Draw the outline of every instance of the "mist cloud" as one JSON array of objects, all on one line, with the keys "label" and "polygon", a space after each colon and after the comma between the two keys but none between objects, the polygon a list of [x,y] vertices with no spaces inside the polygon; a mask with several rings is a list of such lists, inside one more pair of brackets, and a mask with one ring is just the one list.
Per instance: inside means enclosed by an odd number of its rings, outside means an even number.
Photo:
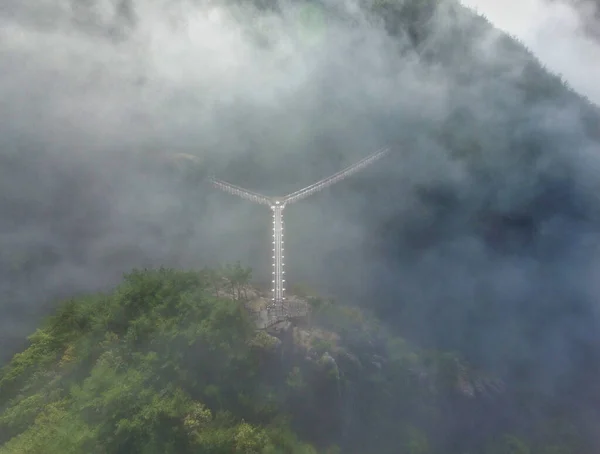
[{"label": "mist cloud", "polygon": [[[420,40],[402,27],[393,38],[385,21],[354,2],[327,2],[321,7],[325,20],[307,21],[303,3],[282,3],[280,11],[267,12],[246,4],[183,2],[44,2],[31,8],[22,2],[4,2],[0,10],[0,177],[1,197],[0,242],[4,315],[3,337],[12,342],[28,333],[53,298],[108,288],[133,266],[200,266],[235,260],[254,266],[257,280],[264,280],[269,268],[269,210],[211,190],[202,177],[211,172],[228,181],[270,195],[285,194],[318,180],[384,145],[393,147],[389,158],[317,196],[285,209],[289,281],[308,282],[322,292],[375,309],[389,324],[425,344],[459,348],[500,375],[525,359],[534,365],[534,380],[551,393],[580,370],[577,345],[597,346],[598,194],[598,137],[591,126],[598,113],[543,72],[527,54],[475,16],[445,5],[424,26],[428,34]],[[184,152],[200,159],[198,168],[173,169],[167,157]]]},{"label": "mist cloud", "polygon": [[[201,188],[194,193],[180,187],[178,177],[164,172],[169,154],[188,153],[200,158],[207,166],[240,184],[265,183],[256,190],[286,192],[307,184],[381,145],[379,120],[402,108],[393,98],[414,99],[412,93],[420,92],[431,103],[430,112],[438,111],[443,88],[430,93],[431,84],[423,83],[420,78],[436,79],[409,62],[415,74],[405,78],[407,92],[388,96],[394,91],[396,72],[407,63],[384,57],[397,45],[358,11],[339,6],[347,16],[356,16],[354,28],[333,20],[314,33],[302,24],[302,7],[288,4],[281,13],[261,13],[251,6],[227,7],[222,4],[183,2],[62,2],[45,2],[32,7],[20,2],[3,2],[0,19],[0,72],[3,215],[1,242],[7,277],[4,285],[7,301],[14,301],[16,319],[28,318],[40,302],[75,292],[103,288],[132,266],[168,264],[200,265],[239,259],[254,265],[262,263],[266,227],[269,215],[254,207]],[[14,267],[33,273],[20,283],[10,277]],[[322,153],[328,153],[327,166],[321,164]],[[10,323],[20,337],[25,331]]]},{"label": "mist cloud", "polygon": [[600,103],[600,93],[597,82],[600,78],[600,36],[600,10],[596,2],[584,0],[537,0],[496,2],[492,0],[462,0],[463,4],[474,9],[483,14],[496,26],[519,39],[525,45],[553,72],[560,74],[578,91],[596,103]]}]

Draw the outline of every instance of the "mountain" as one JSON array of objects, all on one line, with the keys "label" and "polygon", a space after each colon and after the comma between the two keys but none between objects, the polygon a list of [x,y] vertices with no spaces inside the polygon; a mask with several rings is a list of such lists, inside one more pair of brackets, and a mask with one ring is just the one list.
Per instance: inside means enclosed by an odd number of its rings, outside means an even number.
[{"label": "mountain", "polygon": [[364,453],[561,452],[584,452],[581,435],[565,415],[537,417],[526,406],[536,403],[533,396],[520,397],[521,425],[501,420],[510,391],[502,381],[471,368],[455,354],[420,350],[402,338],[387,335],[380,322],[358,308],[304,295],[312,309],[309,318],[280,324],[270,330],[257,330],[248,307],[261,300],[260,292],[249,286],[247,280],[238,279],[235,266],[220,270],[180,271],[164,269],[131,272],[113,292],[66,300],[29,339],[29,346],[0,371],[0,453],[183,453]]},{"label": "mountain", "polygon": [[[63,299],[112,289],[131,268],[196,268],[238,260],[252,265],[259,282],[269,277],[269,213],[211,190],[205,177],[211,173],[252,190],[274,194],[290,192],[332,173],[383,145],[393,148],[388,159],[287,212],[287,269],[292,282],[309,282],[319,293],[371,311],[391,333],[422,349],[459,353],[472,367],[513,386],[503,408],[484,411],[472,420],[518,435],[537,433],[538,422],[556,414],[571,421],[594,452],[599,414],[600,333],[597,307],[599,150],[599,108],[573,91],[561,78],[546,71],[522,44],[494,29],[485,19],[451,1],[300,2],[139,2],[47,2],[36,8],[11,0],[0,11],[0,88],[4,102],[0,108],[0,285],[3,315],[0,327],[1,357],[6,361],[25,347],[24,339]],[[201,165],[167,169],[164,160],[183,152],[199,157]],[[462,438],[468,440],[478,429],[464,429]]]}]

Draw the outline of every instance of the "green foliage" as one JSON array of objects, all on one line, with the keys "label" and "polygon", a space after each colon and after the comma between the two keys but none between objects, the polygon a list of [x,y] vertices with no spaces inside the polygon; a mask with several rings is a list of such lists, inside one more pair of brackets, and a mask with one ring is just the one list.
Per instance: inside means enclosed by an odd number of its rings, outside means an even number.
[{"label": "green foliage", "polygon": [[302,372],[298,366],[294,366],[292,370],[288,375],[286,382],[289,387],[297,390],[305,387],[306,385],[302,376]]},{"label": "green foliage", "polygon": [[[291,290],[309,301],[314,327],[337,336],[312,335],[307,350],[256,330],[245,309],[252,272],[238,263],[220,268],[187,273],[163,269],[131,272],[113,293],[66,300],[29,339],[30,345],[0,371],[0,454],[107,453],[226,453],[309,454],[342,452],[332,444],[344,442],[344,452],[355,453],[465,454],[462,450],[437,446],[433,439],[458,415],[457,406],[478,396],[461,396],[461,388],[472,390],[479,376],[454,353],[419,350],[403,339],[391,336],[368,312],[311,295],[310,289],[296,287]],[[505,57],[483,64],[473,62],[471,51],[484,21],[447,20],[461,11],[456,3],[443,0],[369,0],[368,7],[392,35],[406,36],[421,57],[434,60],[456,84],[457,98],[470,95],[460,87],[476,82],[478,97],[482,81],[498,82],[498,75],[515,73],[514,61],[525,62],[511,86],[527,105],[567,104],[568,88],[561,78],[549,76],[541,65],[512,38],[500,39],[498,49]],[[478,451],[487,454],[563,454],[588,453],[577,430],[567,421],[541,417],[527,434],[494,433],[482,435]],[[450,113],[437,132],[437,140],[457,158],[471,163],[484,160],[495,139],[487,124],[469,109],[469,99],[464,99],[464,107]],[[326,11],[313,4],[301,9],[297,30],[307,38],[325,38]],[[4,257],[9,273],[27,272],[37,259],[34,253],[18,253]],[[518,144],[520,169],[535,162],[540,144]],[[446,27],[432,31],[431,23],[441,10]],[[254,0],[262,8],[276,8],[276,1]],[[523,119],[522,112],[507,115],[517,126]],[[202,171],[195,167],[189,179],[202,180]]]},{"label": "green foliage", "polygon": [[331,351],[335,348],[334,344],[331,340],[316,337],[311,340],[311,347],[319,354],[323,354]]},{"label": "green foliage", "polygon": [[271,336],[264,331],[259,331],[249,340],[249,345],[254,348],[261,351],[273,351],[276,349],[278,340],[275,337]]},{"label": "green foliage", "polygon": [[[131,272],[114,294],[66,301],[30,339],[30,347],[18,355],[2,370],[0,377],[0,431],[2,444],[0,453],[176,453],[195,452],[218,453],[248,453],[279,452],[274,440],[281,440],[283,452],[300,452],[307,447],[295,438],[287,427],[260,426],[252,406],[234,396],[252,393],[256,387],[257,354],[273,348],[272,340],[256,332],[241,303],[229,298],[218,298],[212,291],[211,273],[180,272],[162,269]],[[223,278],[238,285],[247,283],[250,272],[238,266],[225,268]],[[237,416],[223,417],[224,406],[237,410]]]},{"label": "green foliage", "polygon": [[238,300],[243,299],[248,301],[247,290],[252,274],[251,268],[242,267],[239,261],[232,265],[229,264],[224,267],[223,272],[225,279],[229,286],[232,296]]},{"label": "green foliage", "polygon": [[95,437],[94,430],[85,422],[81,416],[69,410],[67,403],[62,400],[45,405],[40,411],[30,428],[7,442],[0,449],[1,454],[37,454],[54,453],[77,454],[85,452],[93,452],[91,443]]},{"label": "green foliage", "polygon": [[[450,454],[432,441],[436,433],[456,416],[450,402],[460,402],[460,385],[476,382],[478,375],[454,353],[418,350],[403,339],[388,335],[376,318],[359,309],[324,299],[313,305],[315,325],[308,332],[281,339],[256,329],[244,307],[244,289],[251,273],[238,265],[213,270],[186,272],[163,269],[131,272],[113,293],[66,301],[29,339],[30,345],[0,371],[0,454],[106,453],[127,454],[213,453],[271,454],[364,453]],[[480,452],[487,454],[584,453],[575,430],[558,418],[531,433],[529,438],[493,433],[483,439]]]}]

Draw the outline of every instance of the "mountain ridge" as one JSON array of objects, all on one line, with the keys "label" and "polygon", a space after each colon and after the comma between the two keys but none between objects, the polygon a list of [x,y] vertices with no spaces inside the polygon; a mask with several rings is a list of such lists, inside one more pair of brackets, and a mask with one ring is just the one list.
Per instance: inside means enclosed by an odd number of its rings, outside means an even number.
[{"label": "mountain ridge", "polygon": [[[468,421],[477,415],[476,407],[498,406],[506,391],[503,382],[471,369],[454,354],[420,351],[401,339],[385,335],[379,322],[358,309],[308,296],[315,315],[310,325],[282,326],[266,331],[255,328],[242,307],[249,301],[242,290],[237,301],[226,296],[233,286],[224,273],[217,270],[181,271],[162,269],[131,272],[114,292],[65,301],[48,321],[30,337],[30,346],[0,371],[0,453],[165,452],[220,452],[265,453],[361,452],[375,448],[378,452],[448,452],[448,447],[434,439],[441,431],[460,445],[508,446],[515,443],[492,432],[462,441],[461,427],[449,424],[456,409],[460,407]],[[385,399],[397,418],[384,424],[386,416],[376,416],[386,405],[369,399]],[[433,417],[427,409],[427,401],[446,416]],[[249,291],[248,282],[237,283]],[[455,410],[445,407],[448,398]]]},{"label": "mountain ridge", "polygon": [[[259,264],[268,263],[267,214],[232,201],[226,204],[204,183],[208,169],[243,186],[282,193],[315,181],[383,144],[394,148],[389,161],[289,212],[289,275],[345,302],[367,307],[394,333],[425,349],[460,352],[471,365],[503,379],[515,399],[477,414],[469,423],[492,431],[517,425],[518,439],[544,425],[522,408],[529,405],[543,419],[560,411],[572,417],[560,430],[588,431],[600,419],[596,379],[600,366],[595,276],[600,219],[597,202],[598,108],[576,94],[560,77],[547,73],[530,52],[455,2],[397,2],[350,10],[340,3],[329,8],[345,16],[328,15],[320,46],[297,37],[296,3],[277,3],[284,13],[262,16],[262,10],[228,4],[241,19],[267,17],[275,23],[271,43],[255,45],[235,37],[259,22],[235,20],[224,14],[222,25],[207,24],[205,2],[181,11],[175,22],[195,29],[197,41],[163,24],[161,10],[139,1],[131,22],[117,37],[79,21],[75,31],[67,20],[38,30],[33,19],[21,28],[17,17],[35,17],[26,4],[18,3],[22,15],[0,17],[20,32],[0,42],[7,105],[20,107],[0,112],[0,187],[0,287],[3,293],[2,355],[11,356],[27,333],[64,297],[112,289],[128,269],[164,266],[189,269],[234,260],[253,264],[258,277],[268,274]],[[195,154],[203,162],[184,179],[153,151]],[[443,424],[429,438],[440,446],[476,442],[474,431],[461,427],[451,430]],[[388,408],[393,420],[403,404],[377,395],[373,409]],[[596,446],[592,433],[585,448],[568,448],[587,454]],[[198,39],[198,30],[206,29],[222,40]],[[77,7],[84,16],[100,4],[89,2]],[[420,431],[402,435],[419,447]],[[393,424],[382,423],[382,430],[396,441]],[[220,42],[229,43],[211,53],[205,49]],[[50,413],[59,418],[65,408],[54,408]],[[510,449],[528,452],[513,440]],[[142,63],[133,49],[147,57]]]}]

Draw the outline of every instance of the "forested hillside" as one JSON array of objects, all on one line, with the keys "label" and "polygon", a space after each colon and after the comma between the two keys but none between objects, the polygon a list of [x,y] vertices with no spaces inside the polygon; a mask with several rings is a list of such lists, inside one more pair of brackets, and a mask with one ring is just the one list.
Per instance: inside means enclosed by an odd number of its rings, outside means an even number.
[{"label": "forested hillside", "polygon": [[[11,0],[0,11],[0,302],[0,357],[2,361],[0,434],[5,452],[138,452],[278,452],[326,452],[338,446],[343,453],[592,453],[598,449],[600,418],[600,320],[597,308],[600,231],[600,110],[546,71],[526,48],[453,0],[299,1],[47,1],[35,6]],[[336,171],[383,145],[392,153],[365,172],[287,210],[286,265],[290,283],[305,282],[340,305],[323,305],[305,332],[326,331],[341,342],[337,349],[316,340],[315,357],[282,349],[296,343],[257,336],[239,302],[211,295],[204,273],[170,271],[133,273],[121,284],[122,275],[135,268],[199,269],[238,260],[252,266],[257,283],[268,281],[270,212],[214,191],[205,178],[210,174],[269,195],[286,194]],[[500,386],[474,396],[454,388],[460,370]],[[330,381],[322,363],[332,356],[341,374]],[[274,341],[275,353],[255,343]],[[186,153],[196,157],[194,163],[176,158]]]},{"label": "forested hillside", "polygon": [[30,346],[11,361],[0,373],[0,452],[20,454],[107,453],[335,453],[403,453],[418,454],[479,452],[484,453],[587,453],[581,433],[565,415],[555,414],[537,418],[526,407],[535,403],[535,396],[524,395],[520,403],[521,419],[529,428],[502,420],[508,391],[502,380],[471,369],[455,354],[420,350],[403,339],[387,334],[380,323],[355,307],[307,296],[313,309],[310,320],[298,326],[283,326],[276,332],[257,331],[246,308],[253,290],[244,281],[235,283],[247,290],[231,298],[231,275],[224,270],[178,271],[164,269],[131,272],[114,292],[65,301],[30,338]]}]

